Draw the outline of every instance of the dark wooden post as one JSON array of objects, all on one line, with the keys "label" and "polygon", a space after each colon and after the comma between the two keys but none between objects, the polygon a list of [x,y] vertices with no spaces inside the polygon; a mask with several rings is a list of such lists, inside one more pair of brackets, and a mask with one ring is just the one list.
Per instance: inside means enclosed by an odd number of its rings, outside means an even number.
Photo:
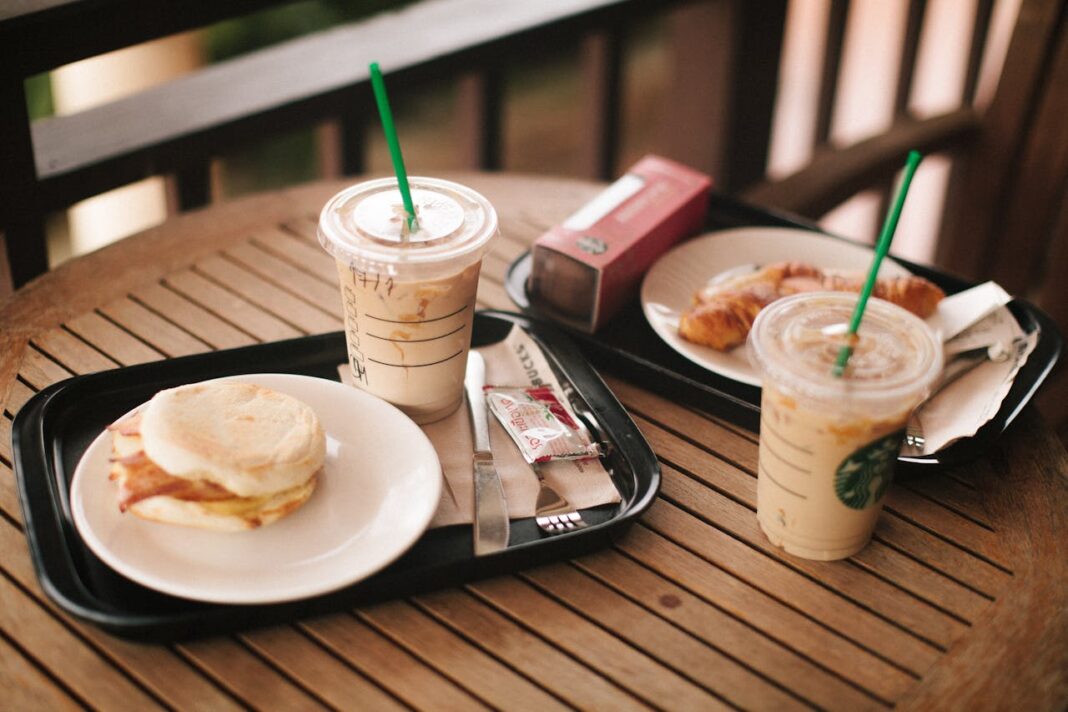
[{"label": "dark wooden post", "polygon": [[0,229],[4,232],[7,262],[10,270],[13,286],[17,288],[48,269],[48,262],[44,218],[34,189],[37,177],[24,84],[21,74],[16,71],[4,77],[0,83],[0,196]]},{"label": "dark wooden post", "polygon": [[583,40],[581,53],[585,102],[583,127],[585,131],[583,166],[585,174],[591,178],[605,180],[614,178],[621,140],[620,119],[622,112],[622,29],[616,26],[590,35]]},{"label": "dark wooden post", "polygon": [[455,108],[458,154],[459,164],[472,170],[499,170],[502,166],[502,102],[503,86],[502,73],[495,69],[485,69],[462,76],[458,82]]}]

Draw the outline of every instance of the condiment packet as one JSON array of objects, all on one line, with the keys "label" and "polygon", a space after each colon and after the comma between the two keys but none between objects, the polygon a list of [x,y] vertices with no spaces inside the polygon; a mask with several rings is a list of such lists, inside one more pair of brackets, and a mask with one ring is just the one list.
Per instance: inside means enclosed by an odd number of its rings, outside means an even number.
[{"label": "condiment packet", "polygon": [[519,448],[528,464],[537,464],[558,460],[582,459],[600,456],[600,447],[592,441],[588,431],[569,410],[552,385],[527,387],[485,386],[484,391],[488,405],[503,427]]}]

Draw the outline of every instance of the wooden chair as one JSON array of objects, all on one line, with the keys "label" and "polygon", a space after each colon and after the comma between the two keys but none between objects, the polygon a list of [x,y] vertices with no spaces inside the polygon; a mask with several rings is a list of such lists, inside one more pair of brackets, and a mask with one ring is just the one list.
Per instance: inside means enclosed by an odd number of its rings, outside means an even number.
[{"label": "wooden chair", "polygon": [[[938,267],[974,280],[992,280],[1039,305],[1068,333],[1068,236],[1068,6],[1061,0],[1023,0],[994,98],[983,112],[973,107],[979,56],[992,3],[980,2],[962,106],[944,114],[919,121],[900,111],[898,120],[884,133],[849,147],[822,146],[809,166],[783,179],[754,185],[742,193],[748,200],[816,219],[862,190],[886,185],[900,168],[909,149],[916,148],[927,153],[947,151],[954,160],[935,260]],[[1068,370],[1061,365],[1039,395],[1039,407],[1068,440]],[[916,53],[907,51],[923,3],[913,3],[901,75],[909,78]]]}]

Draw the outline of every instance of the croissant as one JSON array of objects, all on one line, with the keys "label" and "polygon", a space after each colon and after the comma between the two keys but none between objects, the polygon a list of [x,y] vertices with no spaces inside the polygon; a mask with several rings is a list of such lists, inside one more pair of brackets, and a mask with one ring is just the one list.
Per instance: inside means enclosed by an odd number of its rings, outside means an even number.
[{"label": "croissant", "polygon": [[[681,315],[678,331],[681,337],[691,342],[726,351],[744,342],[759,311],[780,297],[807,291],[841,291],[860,292],[864,279],[849,276],[826,274],[816,267],[800,262],[774,263],[754,272],[696,291],[693,306]],[[872,296],[889,301],[923,318],[933,313],[945,293],[937,286],[922,277],[910,276],[877,279]]]}]

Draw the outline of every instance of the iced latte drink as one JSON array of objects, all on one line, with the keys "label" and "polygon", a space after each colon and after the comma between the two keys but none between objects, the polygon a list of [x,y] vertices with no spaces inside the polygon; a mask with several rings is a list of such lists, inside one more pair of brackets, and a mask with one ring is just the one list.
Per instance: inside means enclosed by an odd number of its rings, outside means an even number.
[{"label": "iced latte drink", "polygon": [[923,399],[942,368],[942,348],[925,323],[907,311],[882,300],[869,300],[854,351],[842,378],[831,374],[845,335],[858,296],[838,293],[804,293],[776,301],[759,314],[748,337],[750,358],[763,375],[758,470],[758,521],[771,542],[790,553],[808,559],[830,560],[844,558],[862,549],[868,542],[877,521],[911,411]]},{"label": "iced latte drink", "polygon": [[482,256],[491,237],[498,233],[497,216],[491,204],[477,192],[453,182],[428,178],[409,179],[417,217],[417,228],[410,231],[395,178],[360,183],[337,194],[322,209],[318,232],[321,245],[336,258],[345,320],[346,340],[353,381],[362,388],[396,405],[417,423],[429,423],[451,414],[463,400],[463,383]]}]

